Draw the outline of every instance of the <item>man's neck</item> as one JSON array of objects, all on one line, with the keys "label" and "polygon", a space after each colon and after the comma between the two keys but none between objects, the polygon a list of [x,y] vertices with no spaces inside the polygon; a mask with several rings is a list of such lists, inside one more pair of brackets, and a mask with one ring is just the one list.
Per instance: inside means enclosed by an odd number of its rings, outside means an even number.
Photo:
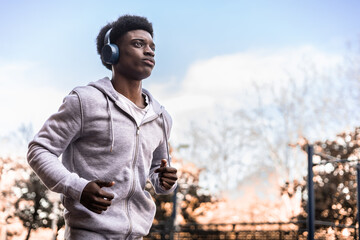
[{"label": "man's neck", "polygon": [[140,80],[132,80],[125,78],[121,76],[114,76],[113,74],[113,77],[111,81],[113,86],[116,91],[123,95],[139,107],[143,109],[146,105],[144,99],[142,95],[142,81]]}]

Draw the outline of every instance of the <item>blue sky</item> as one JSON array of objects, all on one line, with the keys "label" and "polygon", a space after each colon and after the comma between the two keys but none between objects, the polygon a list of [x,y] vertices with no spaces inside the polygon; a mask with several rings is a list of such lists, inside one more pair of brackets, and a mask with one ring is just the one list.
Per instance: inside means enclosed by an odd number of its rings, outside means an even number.
[{"label": "blue sky", "polygon": [[105,23],[115,20],[118,16],[126,13],[147,16],[154,25],[157,48],[157,65],[152,77],[152,81],[165,81],[172,76],[180,81],[189,66],[196,60],[258,48],[279,48],[295,46],[303,44],[311,44],[330,51],[335,51],[344,46],[345,42],[359,35],[360,1],[177,1],[64,1],[60,3],[55,1],[2,1],[0,10],[1,32],[0,61],[5,62],[35,61],[54,75],[54,79],[49,79],[49,83],[61,87],[67,87],[79,83],[84,83],[108,73],[99,63],[95,47],[94,40],[99,30]]},{"label": "blue sky", "polygon": [[[96,52],[95,39],[101,27],[107,23],[117,19],[121,14],[132,14],[146,16],[153,24],[155,32],[154,40],[157,46],[156,55],[157,64],[151,77],[144,82],[144,86],[153,89],[165,103],[169,102],[173,110],[177,107],[162,91],[179,88],[178,95],[188,96],[180,91],[184,84],[190,81],[189,77],[199,63],[219,57],[259,51],[281,52],[287,49],[301,49],[305,46],[309,46],[322,56],[342,55],[347,41],[358,42],[360,34],[360,1],[229,1],[211,1],[207,0],[189,1],[61,1],[8,1],[0,0],[0,85],[1,115],[7,117],[1,121],[0,137],[16,130],[21,123],[33,123],[36,131],[46,117],[58,108],[64,95],[77,85],[82,85],[111,74],[101,64]],[[205,76],[198,84],[207,86],[207,80]]]}]

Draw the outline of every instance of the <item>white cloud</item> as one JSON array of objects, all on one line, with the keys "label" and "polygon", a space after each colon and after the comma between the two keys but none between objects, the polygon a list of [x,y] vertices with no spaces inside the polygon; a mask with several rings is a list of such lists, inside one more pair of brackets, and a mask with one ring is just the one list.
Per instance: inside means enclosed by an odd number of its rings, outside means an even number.
[{"label": "white cloud", "polygon": [[[290,77],[300,81],[305,78],[305,73],[304,68],[310,68],[316,66],[317,71],[326,71],[330,69],[334,69],[343,59],[340,55],[323,52],[311,46],[302,46],[300,47],[276,50],[254,50],[216,57],[196,62],[190,67],[183,81],[179,83],[170,83],[161,87],[158,85],[149,85],[149,91],[155,90],[154,95],[159,97],[172,115],[174,119],[174,127],[175,135],[179,135],[190,121],[202,121],[207,117],[212,116],[215,105],[224,109],[229,109],[248,105],[251,100],[251,92],[255,84],[261,87],[266,84],[276,86],[285,86]],[[174,92],[174,84],[179,84]],[[171,93],[169,96],[169,88]]]},{"label": "white cloud", "polygon": [[[309,63],[313,64],[322,69],[331,68],[341,62],[341,56],[324,52],[310,46],[277,50],[255,50],[228,55],[220,56],[196,62],[189,68],[185,77],[181,82],[174,78],[166,84],[156,84],[146,83],[148,88],[166,107],[174,119],[174,136],[180,136],[191,120],[202,121],[211,116],[215,105],[226,109],[248,104],[250,92],[254,83],[260,85],[267,84],[284,85],[290,76],[300,79],[304,73],[300,68]],[[57,89],[46,83],[54,78],[36,62],[9,63],[0,59],[0,109],[1,113],[0,124],[0,137],[17,130],[22,123],[32,123],[36,132],[48,117],[57,110],[61,103],[63,98],[68,92]]]},{"label": "white cloud", "polygon": [[[49,85],[42,85],[39,83],[49,81],[52,77],[36,63],[30,62],[8,63],[0,61],[0,81],[1,85],[0,92],[0,112],[1,116],[0,121],[0,137],[2,138],[7,137],[18,130],[19,127],[23,124],[32,124],[35,131],[38,131],[47,118],[56,111],[62,102],[63,97],[67,94],[66,92],[53,88]],[[13,149],[13,146],[6,146],[7,141],[2,141],[1,154],[7,154],[6,149]]]},{"label": "white cloud", "polygon": [[1,126],[5,126],[7,127],[0,130],[0,135],[7,133],[10,130],[14,130],[24,123],[33,123],[35,129],[39,129],[41,126],[50,115],[56,111],[62,102],[62,99],[66,94],[50,87],[39,87],[33,88],[29,86],[18,87],[20,88],[9,88],[5,91],[1,91],[0,96],[1,106],[1,115],[3,116],[0,120]]}]

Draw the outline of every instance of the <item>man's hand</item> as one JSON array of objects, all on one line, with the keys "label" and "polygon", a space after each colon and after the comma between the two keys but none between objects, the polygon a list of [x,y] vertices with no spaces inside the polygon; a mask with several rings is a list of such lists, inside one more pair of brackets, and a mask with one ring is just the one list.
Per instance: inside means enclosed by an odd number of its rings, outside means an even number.
[{"label": "man's hand", "polygon": [[160,168],[159,168],[154,171],[155,173],[159,173],[160,183],[166,190],[172,189],[171,188],[176,182],[178,178],[177,175],[177,169],[170,167],[166,167],[167,165],[167,161],[166,159],[162,159],[161,162]]},{"label": "man's hand", "polygon": [[111,187],[116,183],[112,182],[106,182],[98,180],[90,182],[85,186],[81,196],[80,203],[82,204],[88,209],[96,213],[101,214],[104,210],[105,212],[110,205],[111,205],[111,201],[114,197],[114,195],[105,191],[100,188],[105,187]]}]

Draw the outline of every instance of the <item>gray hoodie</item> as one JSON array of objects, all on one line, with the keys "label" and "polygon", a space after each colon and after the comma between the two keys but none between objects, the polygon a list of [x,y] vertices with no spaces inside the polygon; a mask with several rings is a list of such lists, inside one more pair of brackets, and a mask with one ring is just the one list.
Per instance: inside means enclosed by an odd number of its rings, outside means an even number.
[{"label": "gray hoodie", "polygon": [[[64,100],[58,112],[49,118],[39,132],[29,144],[28,157],[29,164],[48,188],[53,191],[61,193],[62,201],[66,209],[64,215],[67,225],[74,231],[83,229],[88,230],[81,234],[81,239],[135,239],[147,235],[151,226],[155,213],[155,205],[149,193],[144,190],[147,179],[151,181],[157,194],[169,194],[175,189],[176,183],[171,189],[166,191],[160,186],[158,174],[153,171],[160,167],[161,159],[168,159],[167,137],[169,136],[172,123],[171,118],[167,112],[151,95],[148,91],[143,90],[148,96],[156,114],[149,117],[145,116],[143,121],[138,127],[135,121],[118,100],[118,95],[107,77],[85,86],[75,88]],[[92,180],[115,181],[115,186],[103,189],[115,195],[111,206],[101,214],[97,214],[88,210],[80,203],[81,193],[86,185]],[[62,163],[57,159],[62,153]]]}]

